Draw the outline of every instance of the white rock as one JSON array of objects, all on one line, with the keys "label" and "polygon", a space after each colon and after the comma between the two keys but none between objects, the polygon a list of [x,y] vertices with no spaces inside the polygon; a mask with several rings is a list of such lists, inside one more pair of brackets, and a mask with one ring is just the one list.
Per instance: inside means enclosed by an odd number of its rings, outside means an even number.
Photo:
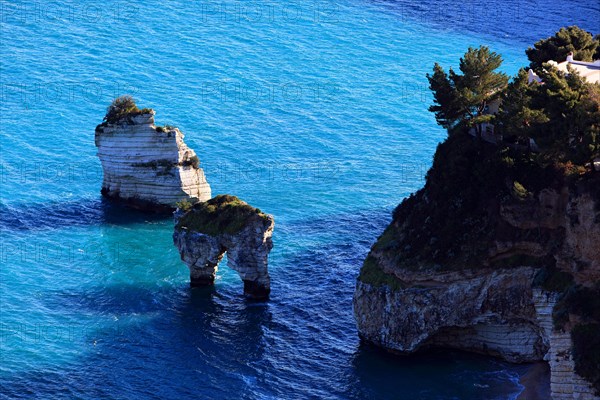
[{"label": "white rock", "polygon": [[116,124],[101,124],[96,128],[95,142],[104,173],[102,187],[102,193],[108,197],[120,199],[135,207],[149,209],[173,209],[178,201],[187,200],[191,202],[205,201],[211,198],[211,190],[202,169],[193,165],[192,161],[197,157],[195,152],[183,142],[184,135],[176,128],[160,131],[154,124],[154,110],[150,113],[137,115]]}]

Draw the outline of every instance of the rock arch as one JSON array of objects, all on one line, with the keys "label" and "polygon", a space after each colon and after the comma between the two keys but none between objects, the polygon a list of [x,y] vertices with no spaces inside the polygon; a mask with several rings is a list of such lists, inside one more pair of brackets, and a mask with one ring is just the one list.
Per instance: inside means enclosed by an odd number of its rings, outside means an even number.
[{"label": "rock arch", "polygon": [[190,286],[204,286],[213,284],[219,264],[226,252],[227,254],[227,265],[238,273],[244,284],[244,292],[247,297],[255,299],[266,299],[270,293],[270,279],[268,271],[268,255],[273,246],[272,239],[274,224],[274,218],[255,209],[233,196],[222,195],[203,203],[197,204],[190,210],[178,217],[173,237],[174,243],[179,250],[182,259],[190,270]]}]

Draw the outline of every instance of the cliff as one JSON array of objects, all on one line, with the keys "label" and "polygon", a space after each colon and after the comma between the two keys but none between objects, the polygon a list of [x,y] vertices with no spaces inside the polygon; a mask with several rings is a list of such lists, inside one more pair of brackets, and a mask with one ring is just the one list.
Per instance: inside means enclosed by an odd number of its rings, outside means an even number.
[{"label": "cliff", "polygon": [[496,356],[514,362],[547,360],[551,368],[551,391],[555,399],[596,399],[600,389],[600,215],[600,173],[568,164],[532,162],[532,154],[482,142],[465,135],[455,134],[439,145],[424,188],[403,201],[396,209],[391,223],[373,246],[360,272],[354,297],[354,312],[360,336],[366,341],[398,353],[411,353],[427,347],[448,347]]},{"label": "cliff", "polygon": [[154,110],[141,110],[134,113],[127,113],[107,120],[96,127],[95,142],[103,170],[102,194],[110,198],[118,199],[134,207],[149,210],[175,210],[177,202],[184,200],[192,202],[205,201],[211,197],[211,190],[195,152],[184,143],[184,136],[178,128],[166,126],[158,127],[154,125]]},{"label": "cliff", "polygon": [[173,239],[182,259],[190,269],[190,282],[192,286],[213,285],[219,262],[227,252],[227,265],[238,273],[244,283],[244,292],[247,297],[254,299],[267,299],[270,292],[270,279],[268,271],[268,255],[273,246],[272,239],[274,224],[274,218],[251,206],[234,196],[220,195],[203,203],[198,203],[176,217],[176,223]]}]

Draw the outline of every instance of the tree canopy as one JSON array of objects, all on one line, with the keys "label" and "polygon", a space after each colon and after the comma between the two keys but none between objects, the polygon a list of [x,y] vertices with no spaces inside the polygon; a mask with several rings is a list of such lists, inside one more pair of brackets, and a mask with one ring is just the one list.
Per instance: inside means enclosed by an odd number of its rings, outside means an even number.
[{"label": "tree canopy", "polygon": [[569,52],[574,52],[574,60],[587,61],[591,61],[598,58],[600,49],[600,34],[594,38],[592,34],[576,26],[569,26],[571,27],[562,28],[553,36],[539,41],[535,43],[533,48],[527,48],[526,53],[531,63],[530,68],[538,71],[546,61],[553,60],[559,62],[565,61]]},{"label": "tree canopy", "polygon": [[496,120],[499,123],[497,129],[506,136],[529,137],[537,125],[548,122],[548,118],[541,110],[531,109],[532,98],[535,94],[536,87],[528,84],[528,79],[527,72],[522,68],[507,87],[506,91],[502,95],[502,102]]},{"label": "tree canopy", "polygon": [[138,108],[133,97],[128,95],[124,95],[114,99],[108,107],[104,120],[108,123],[116,123],[126,117],[135,115],[140,114],[151,112],[151,110],[147,108],[141,109]]},{"label": "tree canopy", "polygon": [[555,160],[568,161],[582,164],[599,155],[600,149],[600,85],[588,83],[576,73],[565,75],[549,64],[545,64],[539,73],[544,84],[533,83],[528,85],[526,73],[522,69],[510,84],[504,94],[500,111],[497,116],[498,128],[505,136],[513,136],[533,138],[542,150],[542,154]]},{"label": "tree canopy", "polygon": [[435,113],[436,120],[438,124],[447,129],[451,129],[461,117],[460,105],[458,100],[458,94],[454,83],[449,80],[447,74],[439,64],[435,62],[433,76],[427,75],[434,98],[434,104],[429,107],[429,111]]},{"label": "tree canopy", "polygon": [[[522,68],[509,84],[506,74],[496,72],[502,62],[501,56],[484,47],[470,48],[460,60],[460,74],[450,69],[448,75],[437,62],[431,75],[427,74],[434,101],[429,110],[433,112],[438,123],[451,133],[460,131],[464,128],[476,127],[481,136],[481,123],[493,122],[497,131],[506,138],[515,137],[520,143],[529,143],[529,139],[534,139],[539,146],[541,158],[562,162],[570,161],[579,165],[587,163],[600,155],[600,84],[589,83],[573,70],[565,74],[546,62],[551,59],[560,61],[572,50],[575,54],[575,59],[591,60],[596,52],[600,51],[600,36],[593,37],[590,33],[573,26],[561,29],[555,36],[537,42],[534,47],[527,50],[527,54],[542,81],[529,83],[526,71]],[[501,99],[499,112],[493,116],[486,111],[486,106],[497,97]]]},{"label": "tree canopy", "polygon": [[433,75],[426,74],[434,97],[434,104],[428,109],[435,113],[437,122],[442,126],[450,130],[457,126],[471,127],[476,126],[479,133],[481,133],[481,124],[490,121],[492,116],[486,113],[486,108],[490,102],[498,98],[506,87],[509,78],[503,73],[496,71],[502,63],[502,57],[485,46],[477,48],[470,48],[460,60],[459,69],[461,73],[456,73],[451,67],[448,75],[439,64],[435,63]]}]

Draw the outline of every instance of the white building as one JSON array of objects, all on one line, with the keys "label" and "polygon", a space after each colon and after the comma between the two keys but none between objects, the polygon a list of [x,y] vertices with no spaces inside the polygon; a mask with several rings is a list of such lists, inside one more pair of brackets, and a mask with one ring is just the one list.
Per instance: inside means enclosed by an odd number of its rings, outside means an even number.
[{"label": "white building", "polygon": [[[569,66],[590,83],[600,83],[600,60],[596,60],[592,62],[577,61],[573,59],[572,51],[567,57],[566,61],[559,63],[551,60],[549,63],[566,74],[570,73],[567,66]],[[496,133],[493,124],[489,123],[481,123],[482,131],[482,139],[487,142],[494,143],[498,143],[503,140],[502,136]],[[484,114],[497,114],[502,99],[497,98],[488,104]],[[535,83],[543,84],[542,80],[531,68],[528,72],[528,83],[537,82]],[[536,143],[530,138],[529,148],[534,151],[538,151]],[[477,136],[476,129],[472,127],[468,132],[473,136]]]},{"label": "white building", "polygon": [[[577,61],[573,59],[573,53],[571,52],[567,57],[566,61],[559,63],[552,60],[547,62],[552,65],[565,74],[570,74],[568,67],[569,66],[581,76],[590,83],[600,83],[600,60],[596,60],[592,62]],[[542,79],[530,69],[528,72],[528,83],[532,83],[534,81],[538,83],[542,83]]]}]

